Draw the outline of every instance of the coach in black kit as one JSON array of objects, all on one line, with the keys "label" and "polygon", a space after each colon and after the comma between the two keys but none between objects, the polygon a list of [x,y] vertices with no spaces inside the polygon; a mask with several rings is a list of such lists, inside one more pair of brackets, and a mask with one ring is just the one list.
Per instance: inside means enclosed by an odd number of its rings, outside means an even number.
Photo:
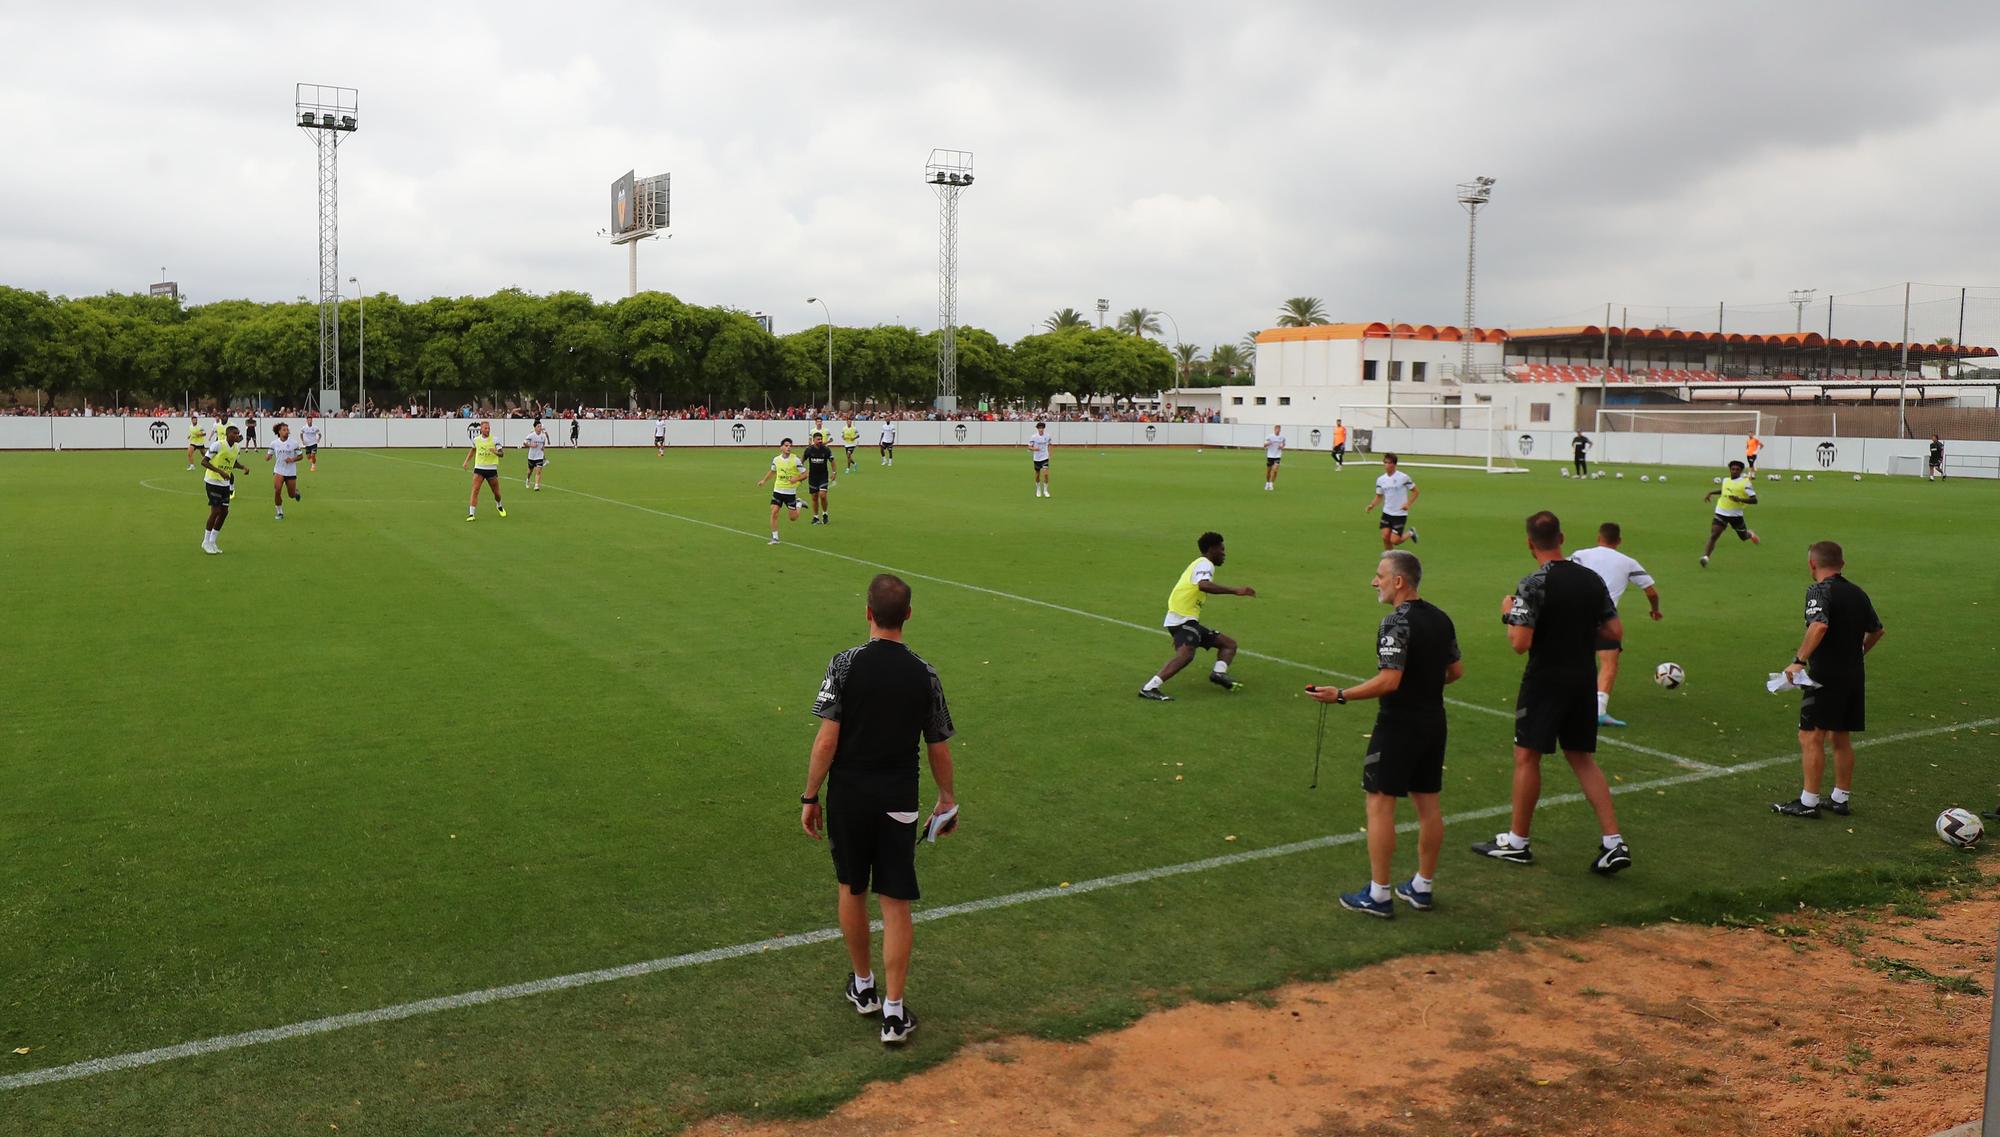
[{"label": "coach in black kit", "polygon": [[[1786,671],[1791,676],[1803,672],[1817,685],[1804,688],[1799,725],[1804,787],[1796,800],[1771,804],[1772,811],[1790,817],[1818,818],[1822,809],[1844,816],[1851,814],[1850,798],[1855,761],[1851,733],[1865,729],[1865,656],[1886,633],[1866,592],[1843,577],[1844,554],[1840,544],[1824,540],[1809,547],[1808,568],[1814,580],[1805,593],[1805,637]],[[1835,776],[1831,798],[1820,798],[1828,741],[1834,750]]]},{"label": "coach in black kit", "polygon": [[1608,876],[1630,866],[1632,859],[1619,831],[1608,782],[1594,759],[1597,736],[1595,648],[1598,642],[1622,640],[1622,621],[1603,581],[1593,570],[1563,558],[1561,521],[1552,513],[1544,510],[1526,520],[1527,545],[1539,568],[1519,582],[1516,592],[1503,600],[1502,616],[1511,648],[1529,656],[1517,697],[1511,829],[1471,848],[1480,855],[1517,864],[1533,864],[1529,830],[1541,788],[1541,758],[1560,748],[1602,827],[1601,847],[1593,853],[1592,871]]},{"label": "coach in black kit", "polygon": [[[914,859],[919,827],[918,744],[924,744],[938,792],[936,817],[956,819],[950,744],[954,728],[937,672],[903,643],[902,629],[910,614],[911,588],[898,577],[882,573],[871,580],[867,598],[868,642],[835,655],[829,664],[813,713],[822,720],[812,748],[800,820],[807,834],[818,840],[823,819],[839,883],[838,917],[853,968],[844,995],[860,1015],[881,1014],[881,1042],[899,1046],[916,1029],[917,1018],[903,1003],[912,942],[911,902],[919,898]],[[872,969],[867,893],[872,889],[878,897],[883,921],[884,992],[879,997]],[[831,797],[822,815],[819,793],[824,782]]]}]

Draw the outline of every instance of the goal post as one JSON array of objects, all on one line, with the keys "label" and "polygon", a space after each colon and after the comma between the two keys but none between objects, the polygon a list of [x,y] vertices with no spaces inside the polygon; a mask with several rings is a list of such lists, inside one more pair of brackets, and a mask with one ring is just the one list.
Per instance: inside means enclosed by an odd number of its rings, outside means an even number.
[{"label": "goal post", "polygon": [[1699,409],[1607,408],[1601,407],[1596,410],[1595,433],[1750,433],[1763,434],[1763,413],[1753,409]]},{"label": "goal post", "polygon": [[[1336,417],[1352,432],[1407,431],[1414,433],[1409,445],[1394,447],[1417,453],[1442,457],[1441,461],[1405,461],[1400,464],[1418,468],[1478,470],[1490,473],[1525,473],[1504,441],[1507,425],[1500,422],[1492,403],[1410,403],[1345,403],[1335,406]],[[1371,448],[1377,452],[1391,448],[1376,442]]]}]

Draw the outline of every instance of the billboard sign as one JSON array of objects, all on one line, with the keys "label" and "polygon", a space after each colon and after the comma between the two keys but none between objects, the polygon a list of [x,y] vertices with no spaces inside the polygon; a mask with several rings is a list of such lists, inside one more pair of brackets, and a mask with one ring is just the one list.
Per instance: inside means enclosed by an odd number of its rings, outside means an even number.
[{"label": "billboard sign", "polygon": [[163,296],[178,300],[179,295],[177,282],[167,281],[151,283],[148,290],[150,296]]},{"label": "billboard sign", "polygon": [[629,171],[611,184],[612,233],[629,233],[639,225],[639,219],[635,171]]}]

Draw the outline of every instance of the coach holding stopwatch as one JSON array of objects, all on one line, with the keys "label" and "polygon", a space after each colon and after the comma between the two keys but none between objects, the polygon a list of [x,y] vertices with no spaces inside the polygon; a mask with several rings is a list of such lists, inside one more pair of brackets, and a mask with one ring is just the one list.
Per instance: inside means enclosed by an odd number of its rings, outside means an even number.
[{"label": "coach holding stopwatch", "polygon": [[[942,834],[955,824],[956,808],[949,740],[955,731],[937,671],[904,644],[902,629],[910,616],[911,588],[895,575],[881,574],[871,580],[867,600],[868,642],[832,657],[813,709],[821,721],[813,746],[802,802],[801,824],[807,834],[818,840],[823,819],[839,883],[838,918],[853,967],[844,995],[861,1015],[881,1014],[880,1040],[886,1045],[902,1045],[916,1029],[917,1018],[904,1002],[913,931],[910,903],[920,898],[914,865],[919,815],[918,741],[924,742],[938,794],[936,810]],[[871,939],[866,897],[871,887],[878,897],[884,928],[884,990],[879,996],[871,966]],[[823,813],[819,794],[824,783],[830,796]]]}]

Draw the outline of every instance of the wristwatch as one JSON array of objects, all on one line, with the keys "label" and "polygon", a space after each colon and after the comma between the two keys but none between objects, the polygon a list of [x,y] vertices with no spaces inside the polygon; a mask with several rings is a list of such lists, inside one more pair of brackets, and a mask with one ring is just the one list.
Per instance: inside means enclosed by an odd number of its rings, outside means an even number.
[{"label": "wristwatch", "polygon": [[1344,689],[1336,688],[1335,704],[1340,705],[1345,705],[1348,701],[1344,693]]},{"label": "wristwatch", "polygon": [[819,797],[816,793],[812,795],[801,795],[800,802],[803,805],[815,805],[819,804]]},{"label": "wristwatch", "polygon": [[1807,666],[1807,660],[1799,657],[1795,656],[1791,663],[1801,666]]}]

